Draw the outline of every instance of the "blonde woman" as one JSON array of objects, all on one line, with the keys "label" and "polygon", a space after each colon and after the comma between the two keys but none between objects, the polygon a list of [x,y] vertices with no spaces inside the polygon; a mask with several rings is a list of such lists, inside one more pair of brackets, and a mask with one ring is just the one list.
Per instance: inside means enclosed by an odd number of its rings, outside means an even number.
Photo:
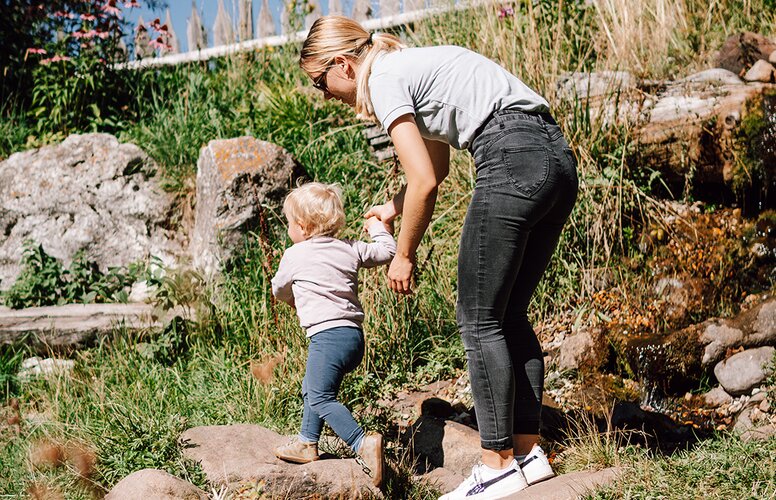
[{"label": "blonde woman", "polygon": [[405,48],[395,36],[368,32],[351,19],[326,15],[313,24],[301,52],[300,65],[327,99],[335,98],[353,107],[360,116],[380,122],[391,137],[406,178],[406,185],[388,202],[371,208],[366,216],[375,216],[389,225],[400,213],[403,218],[396,252],[388,271],[389,286],[396,292],[408,295],[418,246],[432,216],[438,188],[449,171],[449,147],[471,151],[477,171],[476,185],[463,227],[459,253],[457,318],[466,352],[482,448],[482,460],[462,484],[442,499],[503,498],[554,474],[538,443],[544,372],[542,350],[527,316],[528,303],[551,257],[577,196],[576,163],[567,143],[549,112],[548,102],[499,65],[474,52],[455,46]]}]

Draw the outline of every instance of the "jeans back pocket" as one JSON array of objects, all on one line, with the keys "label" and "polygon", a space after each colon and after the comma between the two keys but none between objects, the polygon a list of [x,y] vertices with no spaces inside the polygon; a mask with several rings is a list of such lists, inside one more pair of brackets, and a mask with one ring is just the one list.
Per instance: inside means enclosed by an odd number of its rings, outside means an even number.
[{"label": "jeans back pocket", "polygon": [[538,192],[547,180],[549,168],[549,154],[546,147],[539,145],[527,145],[518,147],[510,147],[502,149],[502,159],[508,175],[518,192],[529,197]]}]

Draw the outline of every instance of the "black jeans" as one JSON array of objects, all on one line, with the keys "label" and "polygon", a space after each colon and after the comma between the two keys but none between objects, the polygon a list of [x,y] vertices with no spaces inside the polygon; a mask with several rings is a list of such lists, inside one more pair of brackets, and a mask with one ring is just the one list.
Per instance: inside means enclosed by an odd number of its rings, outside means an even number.
[{"label": "black jeans", "polygon": [[578,186],[575,159],[555,121],[548,115],[527,114],[519,111],[502,111],[493,115],[473,142],[470,150],[474,157],[477,173],[476,185],[464,224],[459,253],[457,318],[466,352],[482,448],[499,451],[512,448],[512,434],[538,434],[544,377],[543,351],[526,313],[530,299],[556,248],[562,229],[576,201]]}]

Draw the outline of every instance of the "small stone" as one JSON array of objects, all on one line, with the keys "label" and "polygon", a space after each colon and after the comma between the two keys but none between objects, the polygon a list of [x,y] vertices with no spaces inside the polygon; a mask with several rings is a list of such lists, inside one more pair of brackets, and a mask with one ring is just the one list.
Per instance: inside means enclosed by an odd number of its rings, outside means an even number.
[{"label": "small stone", "polygon": [[761,392],[749,397],[746,398],[745,404],[748,406],[753,406],[758,404],[763,401],[767,398],[767,394],[763,392]]},{"label": "small stone", "polygon": [[759,387],[755,387],[750,394],[755,395],[762,391],[761,390]]},{"label": "small stone", "polygon": [[75,362],[72,360],[48,358],[42,359],[38,356],[26,359],[22,362],[22,366],[18,376],[22,380],[27,380],[39,375],[46,376],[57,374],[67,374],[72,371]]},{"label": "small stone", "polygon": [[760,427],[752,428],[745,430],[741,435],[741,439],[746,442],[754,440],[765,440],[769,439],[776,434],[776,425],[772,424],[768,424]]},{"label": "small stone", "polygon": [[692,393],[688,392],[684,395],[685,402],[686,401],[691,401],[693,397]]},{"label": "small stone", "polygon": [[754,65],[748,70],[744,76],[744,80],[751,82],[757,82],[772,83],[774,80],[774,72],[775,70],[773,65],[767,61],[760,59],[754,63]]},{"label": "small stone", "polygon": [[702,397],[706,405],[713,407],[719,407],[726,404],[731,403],[733,400],[732,396],[726,392],[722,387],[718,386],[705,393]]},{"label": "small stone", "polygon": [[773,51],[772,51],[768,59],[769,62],[773,64],[776,64],[776,50],[775,50]]},{"label": "small stone", "polygon": [[721,386],[732,395],[739,395],[748,393],[755,387],[760,385],[767,377],[770,370],[769,366],[776,352],[776,348],[769,346],[746,350],[718,363],[714,368],[714,373]]},{"label": "small stone", "polygon": [[761,411],[765,413],[769,413],[771,409],[771,407],[770,402],[766,399],[762,401],[761,401],[758,407]]},{"label": "small stone", "polygon": [[757,422],[761,420],[763,416],[763,414],[759,408],[760,407],[754,407],[750,413],[750,418],[752,422]]}]

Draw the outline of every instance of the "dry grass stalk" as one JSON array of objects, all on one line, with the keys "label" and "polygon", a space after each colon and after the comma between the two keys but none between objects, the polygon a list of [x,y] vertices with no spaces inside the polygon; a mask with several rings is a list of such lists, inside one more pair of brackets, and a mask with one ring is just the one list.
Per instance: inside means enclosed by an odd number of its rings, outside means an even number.
[{"label": "dry grass stalk", "polygon": [[27,495],[33,500],[64,500],[64,496],[57,488],[52,488],[47,485],[39,483],[32,483],[27,490]]}]

